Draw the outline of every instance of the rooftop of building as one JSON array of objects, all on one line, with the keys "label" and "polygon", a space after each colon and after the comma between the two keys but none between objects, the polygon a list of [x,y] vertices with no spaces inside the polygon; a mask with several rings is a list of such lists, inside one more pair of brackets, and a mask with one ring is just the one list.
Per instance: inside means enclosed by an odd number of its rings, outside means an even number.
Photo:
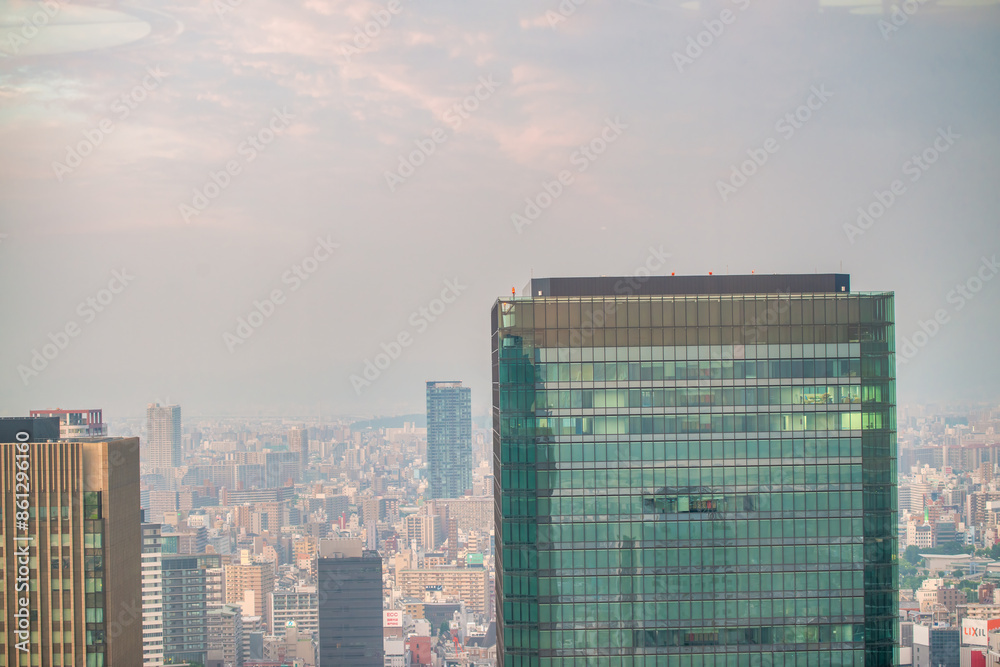
[{"label": "rooftop of building", "polygon": [[576,277],[532,278],[522,296],[541,297],[626,296],[668,296],[701,295],[850,293],[850,275],[834,273],[818,274],[775,274],[715,275],[711,273],[707,275],[687,276],[664,276],[642,275],[619,277]]}]

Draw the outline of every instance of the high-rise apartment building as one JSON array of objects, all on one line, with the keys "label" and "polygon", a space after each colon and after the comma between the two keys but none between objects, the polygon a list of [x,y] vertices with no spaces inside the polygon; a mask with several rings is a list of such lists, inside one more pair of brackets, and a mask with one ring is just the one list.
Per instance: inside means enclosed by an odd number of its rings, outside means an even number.
[{"label": "high-rise apartment building", "polygon": [[315,581],[317,572],[316,567],[317,539],[311,536],[305,536],[293,542],[293,564],[307,572],[310,580]]},{"label": "high-rise apartment building", "polygon": [[221,606],[225,602],[224,569],[223,556],[217,553],[207,554],[196,555],[199,566],[205,570],[206,580],[206,602],[209,608]]},{"label": "high-rise apartment building", "polygon": [[161,406],[156,403],[147,405],[147,436],[145,464],[152,470],[165,470],[175,468],[181,464],[181,409],[179,405],[169,406]]},{"label": "high-rise apartment building", "polygon": [[428,493],[430,498],[455,498],[472,493],[472,438],[471,415],[471,391],[459,382],[428,382],[426,388],[427,422],[427,451],[429,486]]},{"label": "high-rise apartment building", "polygon": [[166,664],[189,662],[205,664],[208,647],[206,572],[194,555],[163,554],[161,558],[163,626],[163,644],[164,656]]},{"label": "high-rise apartment building", "polygon": [[243,647],[244,643],[243,638],[242,612],[239,606],[226,604],[209,609],[207,613],[208,653],[208,661],[219,660],[225,667],[243,667],[244,662]]},{"label": "high-rise apartment building", "polygon": [[242,550],[240,564],[225,564],[225,603],[240,605],[245,616],[260,616],[264,619],[265,627],[269,627],[268,603],[270,594],[274,591],[275,564],[271,562],[251,562],[248,551]]},{"label": "high-rise apartment building", "polygon": [[441,530],[439,526],[440,520],[439,515],[423,512],[407,516],[405,520],[406,534],[406,547],[413,548],[430,551],[437,547]]},{"label": "high-rise apartment building", "polygon": [[164,663],[163,635],[162,572],[161,525],[156,523],[143,523],[141,527],[142,533],[142,615],[143,667],[161,667]]},{"label": "high-rise apartment building", "polygon": [[0,444],[2,488],[0,507],[3,546],[0,563],[6,574],[0,587],[0,609],[4,610],[3,642],[0,646],[0,656],[7,665],[143,665],[142,629],[141,540],[139,501],[139,439],[116,438],[103,441],[67,441],[17,442]]},{"label": "high-rise apartment building", "polygon": [[324,539],[319,541],[318,576],[318,599],[320,662],[324,667],[383,667],[382,560],[377,552],[363,550],[361,541],[356,539]]},{"label": "high-rise apartment building", "polygon": [[288,432],[288,439],[289,451],[298,453],[300,458],[300,473],[304,475],[307,469],[309,460],[309,450],[308,429],[304,428],[291,428]]},{"label": "high-rise apartment building", "polygon": [[889,667],[896,664],[897,576],[893,293],[852,293],[846,274],[555,279],[531,280],[527,296],[499,299],[492,311],[493,398],[499,663],[505,667],[623,666],[778,667]]}]

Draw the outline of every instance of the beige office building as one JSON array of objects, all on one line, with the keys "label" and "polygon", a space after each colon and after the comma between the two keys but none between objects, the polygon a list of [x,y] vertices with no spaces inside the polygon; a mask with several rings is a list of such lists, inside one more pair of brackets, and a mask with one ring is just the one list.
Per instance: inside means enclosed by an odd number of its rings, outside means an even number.
[{"label": "beige office building", "polygon": [[0,561],[6,574],[0,589],[4,626],[1,664],[11,666],[32,665],[85,667],[91,665],[114,667],[143,665],[142,590],[141,580],[142,552],[139,503],[139,438],[113,438],[100,441],[50,441],[1,444],[3,492],[0,502],[3,549]]}]

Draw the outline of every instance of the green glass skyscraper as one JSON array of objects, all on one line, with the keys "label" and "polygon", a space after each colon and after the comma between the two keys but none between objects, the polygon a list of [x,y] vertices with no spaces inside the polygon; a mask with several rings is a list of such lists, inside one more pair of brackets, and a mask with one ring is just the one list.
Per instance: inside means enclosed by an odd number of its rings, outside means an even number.
[{"label": "green glass skyscraper", "polygon": [[897,664],[896,476],[893,293],[850,293],[849,275],[830,274],[672,277],[533,279],[526,296],[499,299],[493,308],[493,387],[499,663],[504,667],[891,667]]}]

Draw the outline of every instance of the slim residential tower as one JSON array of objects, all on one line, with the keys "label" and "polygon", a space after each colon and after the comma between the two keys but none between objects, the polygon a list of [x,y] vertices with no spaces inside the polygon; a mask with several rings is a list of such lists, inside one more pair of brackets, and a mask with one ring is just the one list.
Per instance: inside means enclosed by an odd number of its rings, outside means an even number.
[{"label": "slim residential tower", "polygon": [[500,299],[493,308],[493,400],[499,661],[505,667],[621,666],[710,667],[890,667],[897,664],[896,482],[893,293],[851,293],[848,275],[831,274],[551,279],[531,280],[526,297]]},{"label": "slim residential tower", "polygon": [[288,443],[290,452],[294,452],[299,454],[300,464],[300,477],[304,478],[308,467],[309,457],[309,450],[308,429],[297,427],[289,429],[288,434]]},{"label": "slim residential tower", "polygon": [[154,403],[147,406],[147,423],[146,464],[152,470],[163,470],[175,468],[181,464],[181,409],[179,405],[169,406],[164,406]]},{"label": "slim residential tower", "polygon": [[463,387],[461,382],[427,382],[427,453],[429,468],[429,498],[455,498],[472,493],[472,439],[471,416],[471,393],[469,388]]}]

